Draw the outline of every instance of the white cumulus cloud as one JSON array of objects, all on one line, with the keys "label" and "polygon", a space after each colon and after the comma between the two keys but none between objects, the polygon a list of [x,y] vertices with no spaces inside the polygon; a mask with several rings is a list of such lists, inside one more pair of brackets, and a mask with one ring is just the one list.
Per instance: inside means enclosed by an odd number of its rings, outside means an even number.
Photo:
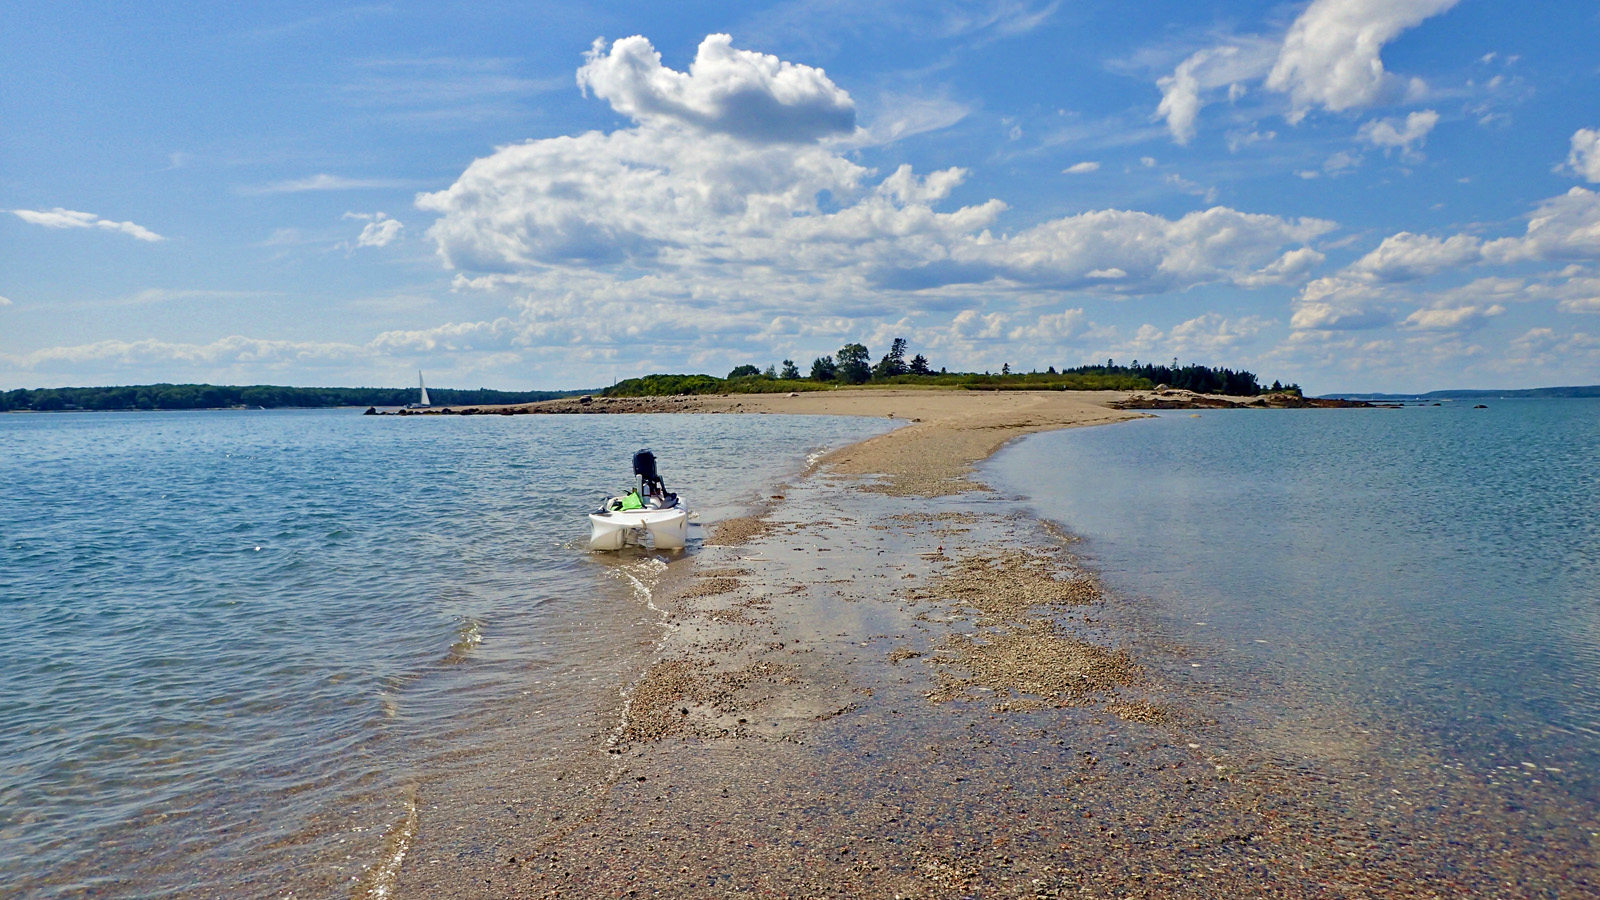
[{"label": "white cumulus cloud", "polygon": [[1474,305],[1454,306],[1436,306],[1416,310],[1400,324],[1404,327],[1427,331],[1463,331],[1481,326],[1490,318],[1502,315],[1506,312],[1506,307],[1499,304],[1485,306]]},{"label": "white cumulus cloud", "polygon": [[1542,201],[1530,216],[1524,236],[1503,238],[1486,242],[1483,247],[1484,261],[1494,263],[1558,260],[1600,260],[1600,192],[1574,186],[1565,194]]},{"label": "white cumulus cloud", "polygon": [[1584,270],[1579,267],[1571,267],[1559,274],[1559,279],[1553,286],[1550,292],[1558,299],[1558,307],[1562,312],[1578,314],[1600,314],[1600,276],[1589,270]]},{"label": "white cumulus cloud", "polygon": [[[1254,214],[1218,207],[1173,219],[1135,211],[1105,210],[1054,220],[999,238],[988,231],[1007,206],[997,198],[945,212],[936,209],[968,174],[959,167],[920,175],[905,165],[883,178],[820,142],[774,143],[768,130],[739,121],[741,110],[768,125],[777,103],[748,98],[717,113],[715,130],[706,130],[706,115],[641,114],[637,127],[512,144],[472,163],[449,189],[418,196],[417,207],[440,216],[428,230],[447,265],[478,276],[532,277],[534,272],[584,270],[587,277],[610,267],[645,267],[666,278],[695,278],[702,293],[708,283],[731,279],[772,303],[794,302],[785,281],[823,296],[820,282],[849,285],[851,291],[916,292],[987,283],[1060,289],[1106,287],[1106,273],[1119,272],[1113,291],[1135,295],[1245,278],[1286,252],[1329,231],[1333,223]],[[605,95],[621,111],[641,109],[643,94],[694,97],[710,89],[683,85],[640,40],[587,62],[588,84],[606,81]],[[796,94],[781,74],[801,69],[755,54],[757,62],[730,68],[746,91]],[[716,59],[745,59],[718,35],[701,46]],[[624,77],[612,72],[619,54],[646,71]],[[658,77],[674,88],[643,89]],[[714,103],[683,100],[669,109]],[[799,82],[815,86],[820,72]],[[751,66],[770,77],[749,76]]]},{"label": "white cumulus cloud", "polygon": [[1023,341],[1033,344],[1056,345],[1082,336],[1089,324],[1085,312],[1082,308],[1071,308],[1058,313],[1042,314],[1032,323],[1014,328],[1007,334],[1011,341]]},{"label": "white cumulus cloud", "polygon": [[1567,169],[1574,174],[1590,182],[1600,182],[1600,129],[1585,129],[1575,131],[1571,139],[1571,148],[1566,163]]},{"label": "white cumulus cloud", "polygon": [[1600,259],[1600,193],[1576,186],[1565,194],[1542,201],[1534,210],[1522,235],[1485,240],[1471,234],[1457,234],[1444,237],[1401,232],[1385,238],[1379,246],[1342,270],[1337,278],[1367,284],[1406,282],[1479,265],[1563,261],[1591,261]]},{"label": "white cumulus cloud", "polygon": [[1228,102],[1237,102],[1248,93],[1248,84],[1261,81],[1268,90],[1289,95],[1288,122],[1297,123],[1316,107],[1336,112],[1373,106],[1387,99],[1401,99],[1426,95],[1425,85],[1417,79],[1405,80],[1386,72],[1381,56],[1382,48],[1405,31],[1453,7],[1460,0],[1313,0],[1280,38],[1262,36],[1232,37],[1223,43],[1197,50],[1177,64],[1172,73],[1156,80],[1162,96],[1154,117],[1165,121],[1176,143],[1186,144],[1194,138],[1200,111],[1225,88]]},{"label": "white cumulus cloud", "polygon": [[1358,260],[1347,269],[1347,274],[1368,281],[1406,281],[1429,276],[1446,269],[1474,264],[1481,260],[1482,242],[1471,235],[1455,235],[1445,238],[1401,232],[1385,239],[1378,247]]},{"label": "white cumulus cloud", "polygon": [[1439,115],[1435,110],[1423,110],[1410,113],[1404,120],[1389,118],[1368,121],[1362,125],[1358,133],[1360,139],[1388,151],[1398,149],[1403,157],[1409,159],[1421,159],[1420,149],[1425,142],[1427,136],[1438,123]]},{"label": "white cumulus cloud", "polygon": [[357,246],[384,247],[396,240],[404,227],[403,223],[392,218],[366,224],[358,237]]},{"label": "white cumulus cloud", "polygon": [[356,242],[356,247],[384,247],[397,240],[404,228],[403,223],[380,212],[370,214],[347,212],[342,218],[361,220],[366,222]]},{"label": "white cumulus cloud", "polygon": [[383,332],[370,342],[369,348],[380,353],[476,352],[509,349],[517,344],[517,329],[510,319],[502,317],[486,322],[450,323],[430,329]]},{"label": "white cumulus cloud", "polygon": [[[1509,303],[1553,300],[1562,312],[1585,312],[1600,306],[1593,298],[1600,293],[1600,282],[1585,265],[1600,259],[1600,193],[1576,186],[1566,193],[1541,202],[1530,215],[1524,234],[1485,240],[1469,233],[1439,236],[1401,232],[1385,238],[1379,246],[1336,273],[1307,283],[1293,302],[1292,328],[1298,331],[1329,331],[1373,328],[1397,322],[1409,330],[1464,332],[1506,312]],[[1461,273],[1477,266],[1542,262],[1569,263],[1535,281],[1503,276],[1483,277],[1459,287],[1428,289],[1426,280]]]},{"label": "white cumulus cloud", "polygon": [[1241,285],[1247,287],[1263,287],[1273,285],[1292,285],[1304,282],[1312,269],[1321,264],[1325,259],[1325,255],[1308,247],[1301,247],[1286,252],[1277,259],[1256,271],[1235,279]]},{"label": "white cumulus cloud", "polygon": [[577,74],[578,84],[611,104],[617,111],[643,123],[663,119],[687,123],[705,131],[728,134],[752,141],[798,143],[852,133],[855,127],[855,106],[849,94],[830,81],[822,69],[783,61],[774,56],[734,48],[729,34],[712,34],[703,40],[687,73],[664,67],[660,55],[642,35],[619,39],[607,50],[603,40],[597,40]]},{"label": "white cumulus cloud", "polygon": [[767,346],[794,359],[834,350],[846,338],[866,339],[908,320],[904,334],[954,352],[970,353],[1018,328],[1042,329],[1058,342],[1086,327],[1080,320],[1040,319],[1041,306],[1061,310],[1073,293],[1126,298],[1177,292],[1208,283],[1248,287],[1300,283],[1323,257],[1309,245],[1336,227],[1329,221],[1256,214],[1219,206],[1175,216],[1106,208],[1007,229],[1002,199],[950,202],[969,175],[959,166],[922,174],[905,165],[880,173],[849,155],[873,126],[855,127],[846,94],[818,70],[743,51],[716,35],[708,38],[688,73],[671,72],[641,37],[595,48],[580,78],[589,91],[634,121],[624,128],[508,144],[471,163],[447,189],[418,195],[416,206],[434,217],[426,233],[460,289],[514,292],[514,314],[500,320],[384,337],[385,346],[470,347],[487,354],[532,347],[624,354],[629,366],[650,364],[650,355],[722,361],[732,347]]},{"label": "white cumulus cloud", "polygon": [[1504,361],[1506,365],[1522,371],[1539,370],[1567,370],[1592,371],[1592,366],[1600,362],[1600,338],[1583,332],[1559,332],[1549,327],[1534,327],[1511,342],[1511,357]]},{"label": "white cumulus cloud", "polygon": [[1297,331],[1312,330],[1344,331],[1377,328],[1392,323],[1396,317],[1393,299],[1378,286],[1338,276],[1329,276],[1314,280],[1304,287],[1293,303],[1291,327]]},{"label": "white cumulus cloud", "polygon": [[1383,47],[1405,31],[1453,7],[1460,0],[1314,0],[1291,26],[1265,83],[1269,89],[1289,94],[1293,108],[1289,121],[1297,122],[1316,106],[1336,112],[1373,105],[1396,88],[1396,77],[1386,71],[1380,55]]},{"label": "white cumulus cloud", "polygon": [[144,227],[129,221],[119,222],[103,218],[91,213],[57,208],[42,211],[15,209],[11,213],[26,222],[45,227],[61,229],[80,228],[93,228],[121,232],[142,241],[153,242],[164,241],[164,237]]},{"label": "white cumulus cloud", "polygon": [[1252,340],[1273,324],[1271,320],[1256,316],[1231,318],[1215,312],[1210,312],[1176,325],[1167,332],[1165,345],[1172,352],[1216,355],[1233,349]]},{"label": "white cumulus cloud", "polygon": [[1263,39],[1240,39],[1234,42],[1197,51],[1179,63],[1171,75],[1160,78],[1156,84],[1163,94],[1154,117],[1165,120],[1176,143],[1186,144],[1194,138],[1199,111],[1208,103],[1205,94],[1227,86],[1230,100],[1237,100],[1244,92],[1243,82],[1260,79],[1271,66],[1275,44]]}]

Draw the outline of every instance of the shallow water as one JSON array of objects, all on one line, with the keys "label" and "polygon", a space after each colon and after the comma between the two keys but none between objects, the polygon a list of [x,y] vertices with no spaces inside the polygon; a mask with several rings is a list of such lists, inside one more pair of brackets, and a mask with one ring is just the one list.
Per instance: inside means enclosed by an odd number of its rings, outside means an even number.
[{"label": "shallow water", "polygon": [[93,887],[126,897],[179,895],[277,896],[300,887],[319,894],[382,889],[440,769],[468,770],[478,749],[513,741],[531,756],[557,756],[603,733],[621,688],[660,635],[644,591],[662,565],[652,554],[596,555],[586,551],[584,511],[629,481],[632,450],[653,447],[667,481],[710,521],[736,513],[812,453],[884,431],[880,420],[782,416],[364,417],[350,411],[0,415],[0,618],[8,635],[0,653],[0,882],[28,897],[60,897]]},{"label": "shallow water", "polygon": [[1215,685],[1228,701],[1216,708],[1273,754],[1361,766],[1368,760],[1419,753],[1481,774],[1487,782],[1536,784],[1579,820],[1600,815],[1600,461],[1600,402],[1572,401],[1490,401],[1486,410],[1462,404],[1389,410],[1237,411],[1169,414],[1115,426],[1035,435],[1002,452],[985,470],[992,483],[1028,497],[1037,511],[1085,537],[1084,550],[1115,590],[1132,599],[1155,636],[1188,649],[1159,661],[1172,677]]}]

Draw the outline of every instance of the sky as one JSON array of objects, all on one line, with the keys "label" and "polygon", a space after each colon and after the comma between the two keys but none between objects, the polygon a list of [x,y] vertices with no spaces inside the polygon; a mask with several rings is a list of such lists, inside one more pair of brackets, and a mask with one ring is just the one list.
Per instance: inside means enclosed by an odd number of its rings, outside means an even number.
[{"label": "sky", "polygon": [[936,368],[1041,370],[1114,359],[1234,366],[1317,393],[1600,383],[1600,13],[1595,3],[1517,4],[1500,0],[1315,0],[1299,3],[1054,0],[794,0],[728,3],[112,3],[0,1],[9,41],[0,59],[0,389],[169,382],[400,387],[424,371],[431,387],[582,389],[652,372],[710,372],[812,359],[858,341],[879,357],[898,336]]}]

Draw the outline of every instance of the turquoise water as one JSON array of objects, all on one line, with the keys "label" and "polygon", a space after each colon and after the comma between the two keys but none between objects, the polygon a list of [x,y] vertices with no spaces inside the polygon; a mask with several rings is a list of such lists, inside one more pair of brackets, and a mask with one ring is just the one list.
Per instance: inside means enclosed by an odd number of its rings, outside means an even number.
[{"label": "turquoise water", "polygon": [[649,554],[598,555],[587,552],[585,512],[631,479],[631,453],[644,445],[656,450],[664,477],[710,521],[734,513],[816,451],[886,430],[881,420],[780,416],[364,417],[350,411],[0,415],[0,625],[0,880],[9,896],[55,897],[93,888],[119,896],[344,894],[395,849],[385,843],[432,774],[451,765],[469,770],[480,748],[513,742],[522,756],[557,756],[595,742],[620,688],[656,640],[658,626],[638,591],[661,566]]},{"label": "turquoise water", "polygon": [[996,483],[1029,498],[1039,512],[1085,537],[1083,550],[1160,638],[1187,649],[1163,662],[1172,677],[1225,686],[1222,708],[1280,749],[1337,745],[1339,733],[1379,734],[1377,753],[1418,751],[1489,773],[1523,769],[1593,816],[1600,803],[1600,401],[1526,400],[1382,410],[1237,411],[1169,414],[1110,427],[1035,435],[1002,453],[988,468]]}]

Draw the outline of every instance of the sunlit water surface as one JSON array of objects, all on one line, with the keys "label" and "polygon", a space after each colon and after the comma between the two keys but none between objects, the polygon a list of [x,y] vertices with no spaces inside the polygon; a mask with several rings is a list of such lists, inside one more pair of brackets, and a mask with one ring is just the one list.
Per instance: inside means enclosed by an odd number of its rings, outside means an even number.
[{"label": "sunlit water surface", "polygon": [[117,896],[281,896],[298,886],[372,883],[374,867],[398,863],[395,839],[415,817],[417,783],[479,746],[514,739],[530,758],[596,739],[597,719],[653,645],[659,628],[643,591],[662,563],[649,554],[590,554],[584,512],[631,481],[631,452],[653,447],[669,487],[684,494],[708,521],[734,514],[817,451],[887,430],[883,420],[770,416],[518,416],[378,418],[341,410],[0,415],[0,724],[0,880],[9,896],[57,897],[92,889]]},{"label": "sunlit water surface", "polygon": [[1178,413],[1102,428],[1034,435],[1002,453],[987,470],[994,483],[1028,497],[1039,513],[1086,537],[1082,550],[1162,637],[1194,651],[1168,660],[1172,676],[1224,685],[1236,711],[1289,756],[1338,746],[1342,735],[1394,735],[1393,742],[1364,752],[1403,754],[1422,749],[1500,779],[1511,770],[1553,786],[1590,817],[1600,802],[1600,400],[1488,401],[1486,410],[1464,404],[1384,410],[1231,411]]}]

